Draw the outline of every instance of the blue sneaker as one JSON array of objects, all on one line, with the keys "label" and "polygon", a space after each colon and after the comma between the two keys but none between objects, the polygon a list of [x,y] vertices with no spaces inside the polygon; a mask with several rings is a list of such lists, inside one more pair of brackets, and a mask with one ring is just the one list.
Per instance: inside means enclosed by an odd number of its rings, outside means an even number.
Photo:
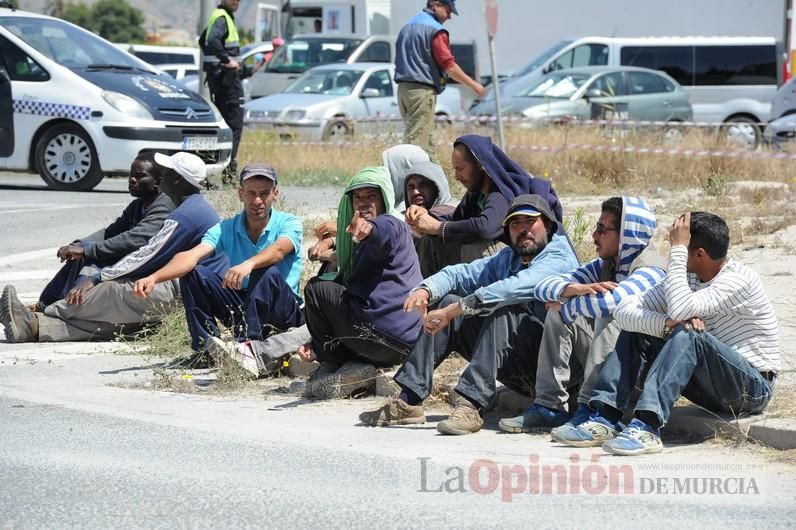
[{"label": "blue sneaker", "polygon": [[584,404],[579,404],[574,414],[570,420],[559,427],[552,429],[551,435],[554,441],[560,441],[556,438],[561,435],[562,437],[564,432],[575,430],[579,426],[590,418],[595,411],[586,405]]},{"label": "blue sneaker", "polygon": [[648,453],[660,453],[663,449],[659,430],[639,420],[634,418],[628,425],[616,438],[608,440],[604,443],[602,447],[606,452],[617,455],[624,455],[629,456]]},{"label": "blue sneaker", "polygon": [[595,412],[589,419],[573,429],[557,433],[555,440],[565,445],[576,447],[599,447],[609,440],[614,438],[618,435],[617,426]]},{"label": "blue sneaker", "polygon": [[502,418],[499,423],[499,428],[504,431],[510,433],[525,433],[542,431],[546,431],[551,428],[559,426],[566,422],[569,417],[568,413],[551,409],[534,403],[521,415],[513,418]]}]

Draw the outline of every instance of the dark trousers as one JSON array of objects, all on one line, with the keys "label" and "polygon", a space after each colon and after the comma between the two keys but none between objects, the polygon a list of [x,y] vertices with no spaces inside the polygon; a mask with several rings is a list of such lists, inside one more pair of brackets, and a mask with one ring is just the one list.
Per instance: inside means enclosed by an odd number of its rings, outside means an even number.
[{"label": "dark trousers", "polygon": [[198,265],[192,272],[180,279],[180,287],[193,349],[202,352],[210,335],[219,336],[216,318],[232,330],[235,337],[260,340],[277,331],[283,331],[303,324],[303,316],[298,299],[276,267],[269,267],[253,271],[250,277],[248,289],[244,291],[222,287],[223,276],[202,265]]},{"label": "dark trousers", "polygon": [[221,68],[220,72],[208,72],[207,79],[212,101],[216,106],[233,133],[233,144],[230,165],[230,171],[234,172],[238,169],[236,163],[238,150],[242,134],[244,117],[244,93],[241,78],[237,71]]},{"label": "dark trousers", "polygon": [[[531,304],[515,305],[504,307],[485,317],[457,317],[444,329],[433,335],[422,332],[407,360],[394,377],[397,382],[423,399],[431,394],[434,369],[455,350],[470,361],[454,390],[486,408],[495,397],[497,381],[526,396],[533,396],[538,356],[546,313],[543,303],[535,302]],[[438,303],[439,308],[459,301],[460,297],[448,294]]]},{"label": "dark trousers", "polygon": [[379,333],[368,322],[359,322],[354,319],[345,294],[347,288],[334,281],[325,280],[315,277],[309,281],[305,288],[305,313],[307,326],[310,333],[313,351],[319,361],[339,366],[349,361],[364,361],[380,366],[392,366],[399,363],[409,350],[409,346],[391,337],[386,337]]},{"label": "dark trousers", "polygon": [[734,349],[720,342],[708,332],[696,332],[679,326],[666,341],[627,331],[620,332],[614,351],[609,354],[601,370],[590,404],[596,410],[606,405],[621,412],[627,408],[632,390],[642,364],[642,357],[652,360],[635,411],[645,411],[656,415],[661,426],[665,424],[678,397],[682,395],[694,403],[714,412],[728,412],[738,416],[757,413],[763,410],[773,395],[772,385]]}]

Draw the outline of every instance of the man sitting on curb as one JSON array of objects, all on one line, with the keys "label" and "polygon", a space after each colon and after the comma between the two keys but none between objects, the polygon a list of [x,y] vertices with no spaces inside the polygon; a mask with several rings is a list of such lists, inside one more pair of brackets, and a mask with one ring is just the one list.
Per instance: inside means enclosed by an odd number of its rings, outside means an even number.
[{"label": "man sitting on curb", "polygon": [[322,365],[310,381],[309,392],[313,397],[324,399],[347,396],[356,391],[369,389],[375,382],[376,366],[392,366],[400,362],[413,343],[420,329],[420,319],[417,314],[404,312],[402,302],[422,279],[410,232],[406,224],[396,217],[393,205],[393,191],[389,173],[385,167],[366,167],[351,178],[339,203],[336,248],[338,272],[311,279],[305,289],[307,327],[311,335],[311,342],[298,351],[304,360],[310,360],[313,354]]},{"label": "man sitting on curb", "polygon": [[[587,420],[591,412],[587,404],[606,356],[614,349],[620,326],[612,319],[612,313],[623,299],[647,291],[664,278],[665,261],[656,251],[651,241],[656,225],[654,213],[642,199],[634,197],[613,197],[602,203],[602,212],[592,235],[598,258],[569,273],[547,278],[538,284],[535,291],[537,299],[546,303],[548,309],[536,375],[536,394],[534,402],[522,416],[500,420],[499,426],[502,430],[515,433],[549,429],[567,423],[572,427]],[[566,412],[569,395],[566,389],[576,387],[582,384],[574,417]]]},{"label": "man sitting on curb", "polygon": [[87,266],[99,267],[111,265],[126,255],[145,245],[161,228],[166,218],[175,207],[171,199],[159,189],[161,175],[158,167],[154,160],[154,153],[149,152],[137,156],[131,165],[128,181],[128,190],[131,196],[135,198],[115,221],[106,227],[90,235],[58,248],[57,256],[65,264],[42,291],[38,303],[30,308],[40,312],[48,305],[62,299],[74,297],[80,289],[79,284],[90,281],[88,277],[97,272],[91,269],[83,270]]},{"label": "man sitting on curb", "polygon": [[[567,238],[556,234],[558,223],[545,198],[537,195],[521,195],[515,199],[504,220],[506,235],[511,245],[495,255],[466,264],[453,265],[426,279],[413,291],[404,304],[404,311],[417,311],[424,316],[424,328],[407,359],[394,378],[401,387],[401,394],[378,409],[362,413],[359,418],[365,424],[375,426],[394,424],[422,423],[426,420],[421,402],[431,393],[434,369],[454,350],[470,361],[456,388],[458,398],[454,411],[448,419],[438,424],[437,429],[444,434],[467,434],[479,431],[484,421],[479,410],[488,406],[496,394],[496,379],[512,389],[525,395],[533,395],[537,358],[546,311],[533,294],[537,284],[548,276],[574,269],[578,263]],[[425,314],[428,304],[438,304],[436,309]]]},{"label": "man sitting on curb", "polygon": [[[174,306],[178,294],[176,282],[161,284],[145,301],[133,294],[134,281],[160,268],[177,253],[190,248],[199,242],[203,234],[220,220],[213,208],[199,193],[206,176],[206,167],[200,158],[190,153],[178,152],[171,156],[156,153],[154,160],[162,169],[161,190],[169,196],[177,207],[168,217],[160,230],[145,246],[126,256],[112,266],[103,269],[84,285],[77,295],[70,300],[61,300],[46,307],[43,313],[33,313],[19,301],[13,286],[7,286],[0,300],[0,321],[4,324],[6,337],[9,342],[111,340],[120,332],[129,333],[160,321],[162,315]],[[224,266],[215,260],[207,266]]]},{"label": "man sitting on curb", "polygon": [[[207,349],[214,355],[226,351],[224,342],[210,340],[220,335],[215,319],[221,320],[238,339],[262,339],[274,331],[302,325],[303,319],[298,292],[301,269],[300,251],[302,239],[302,222],[295,216],[271,207],[278,197],[277,174],[271,165],[248,165],[241,170],[238,194],[244,208],[241,213],[210,228],[195,247],[176,255],[164,267],[137,281],[134,292],[145,299],[158,283],[179,279],[193,350],[199,352]],[[260,368],[251,346],[245,345],[239,349],[231,347],[229,351],[254,376],[259,375]],[[225,271],[214,270],[203,265],[200,261],[213,255],[226,257],[232,267]]]},{"label": "man sitting on curb", "polygon": [[505,246],[504,231],[501,224],[514,198],[522,194],[535,194],[543,197],[559,224],[560,234],[564,234],[561,205],[549,181],[532,177],[495,145],[489,137],[474,135],[466,135],[456,139],[452,155],[452,163],[457,180],[468,190],[453,213],[435,216],[425,208],[412,204],[407,208],[406,220],[414,232],[422,236],[417,245],[417,250],[423,276],[428,277],[448,265],[467,263],[484,256],[493,255]]},{"label": "man sitting on curb", "polygon": [[[660,430],[668,419],[675,402],[681,394],[699,406],[711,411],[739,416],[761,412],[771,399],[780,361],[777,319],[759,278],[751,269],[728,257],[729,230],[725,221],[712,213],[694,212],[675,219],[669,235],[671,249],[667,273],[663,281],[645,294],[629,298],[616,309],[614,316],[622,329],[613,352],[606,359],[589,404],[597,412],[575,429],[560,432],[553,440],[575,447],[601,446],[606,451],[620,456],[662,452]],[[619,425],[644,361],[650,364],[632,419],[622,431]]]}]

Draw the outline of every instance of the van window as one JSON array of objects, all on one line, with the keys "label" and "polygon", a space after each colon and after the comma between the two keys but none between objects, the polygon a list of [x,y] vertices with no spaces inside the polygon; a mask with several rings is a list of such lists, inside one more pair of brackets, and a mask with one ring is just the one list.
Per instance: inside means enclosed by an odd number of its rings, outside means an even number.
[{"label": "van window", "polygon": [[607,65],[608,57],[608,46],[603,44],[584,44],[571,49],[560,56],[551,63],[549,70],[556,70],[587,66],[592,66]]},{"label": "van window", "polygon": [[392,62],[389,43],[385,42],[374,42],[364,51],[357,61],[358,62]]},{"label": "van window", "polygon": [[628,95],[640,95],[667,92],[666,88],[662,82],[662,80],[659,76],[645,72],[632,72],[627,72],[628,90]]},{"label": "van window", "polygon": [[290,40],[276,51],[266,66],[266,72],[289,73],[302,73],[310,67],[337,62],[345,62],[361,43],[362,39],[335,38],[311,38]]},{"label": "van window", "polygon": [[478,79],[476,64],[476,53],[475,44],[471,43],[451,43],[450,47],[452,53],[456,60],[457,65],[469,76],[474,79]]},{"label": "van window", "polygon": [[46,81],[50,79],[48,72],[26,53],[24,51],[1,35],[0,36],[0,65],[3,65],[8,73],[9,77],[12,81],[30,81],[37,82]]},{"label": "van window", "polygon": [[[570,40],[562,40],[545,50],[539,54],[515,74],[516,78],[527,74],[541,67],[546,63],[548,59],[555,55],[559,51],[574,42]],[[454,51],[454,55],[457,59],[457,64],[459,59],[456,53]]]},{"label": "van window", "polygon": [[693,46],[623,46],[620,53],[620,64],[624,66],[635,66],[664,71],[682,85],[687,86],[693,85],[694,72],[693,67]]},{"label": "van window", "polygon": [[695,46],[695,85],[777,85],[777,58],[775,46],[758,45],[760,46]]}]

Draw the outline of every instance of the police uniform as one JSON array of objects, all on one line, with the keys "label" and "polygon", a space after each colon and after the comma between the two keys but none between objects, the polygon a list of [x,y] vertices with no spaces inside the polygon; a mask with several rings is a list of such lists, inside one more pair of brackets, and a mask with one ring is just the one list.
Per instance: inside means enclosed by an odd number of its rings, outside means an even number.
[{"label": "police uniform", "polygon": [[204,54],[203,67],[207,74],[207,81],[212,100],[233,132],[233,145],[230,163],[225,174],[224,181],[231,180],[236,173],[236,159],[243,128],[243,115],[244,94],[240,69],[231,69],[224,66],[231,60],[239,60],[240,46],[238,31],[235,25],[233,14],[220,5],[212,13],[208,21],[207,26],[200,39],[200,45]]}]

